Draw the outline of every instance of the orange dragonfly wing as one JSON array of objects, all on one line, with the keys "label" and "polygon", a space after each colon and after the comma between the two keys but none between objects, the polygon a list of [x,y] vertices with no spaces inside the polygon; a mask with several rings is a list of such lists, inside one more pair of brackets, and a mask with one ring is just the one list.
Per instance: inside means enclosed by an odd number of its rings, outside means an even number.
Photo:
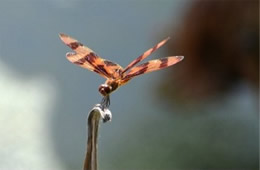
[{"label": "orange dragonfly wing", "polygon": [[165,44],[170,38],[171,37],[167,37],[167,38],[163,40],[156,45],[152,48],[151,48],[145,52],[129,64],[123,71],[123,73],[127,71],[133,67],[138,63],[143,60],[154,52],[159,48]]},{"label": "orange dragonfly wing", "polygon": [[95,52],[78,41],[69,36],[64,34],[60,34],[60,37],[63,42],[72,49],[75,53],[67,53],[66,56],[69,61],[79,66],[90,70],[95,72],[99,74],[105,78],[117,78],[119,72],[123,72],[121,71],[123,70],[121,66],[115,63],[108,60],[106,60],[98,56]]},{"label": "orange dragonfly wing", "polygon": [[185,57],[181,56],[171,56],[173,57],[168,57],[159,59],[151,60],[147,62],[134,67],[123,77],[123,80],[127,80],[127,81],[134,77],[139,75],[148,73],[159,70],[165,68],[166,68],[175,64],[181,61]]},{"label": "orange dragonfly wing", "polygon": [[65,54],[67,55],[66,56],[69,61],[81,67],[97,73],[103,77],[106,78],[107,78],[109,77],[98,69],[95,68],[95,67],[85,60],[83,55],[74,53],[73,52],[69,52]]}]

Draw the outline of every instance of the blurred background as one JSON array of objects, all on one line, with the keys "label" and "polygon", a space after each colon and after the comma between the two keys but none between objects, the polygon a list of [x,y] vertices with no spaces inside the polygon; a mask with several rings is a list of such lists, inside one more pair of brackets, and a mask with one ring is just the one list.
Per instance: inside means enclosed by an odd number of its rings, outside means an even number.
[{"label": "blurred background", "polygon": [[89,110],[102,99],[98,92],[98,86],[105,80],[96,74],[76,66],[67,61],[64,54],[71,50],[61,42],[58,36],[60,32],[68,34],[94,50],[101,56],[125,66],[142,53],[166,37],[171,36],[169,43],[152,55],[150,59],[159,58],[174,55],[184,55],[186,59],[171,68],[138,77],[111,95],[112,123],[101,124],[99,140],[99,168],[106,170],[169,170],[173,169],[184,170],[202,169],[227,170],[248,170],[259,169],[259,14],[259,2],[255,0],[214,0],[210,1],[202,0],[149,0],[128,0],[123,2],[118,0],[99,0],[95,1],[81,0],[10,0],[0,0],[0,136],[0,169],[7,170],[55,170],[71,170],[82,169],[85,154],[86,134],[86,121]]}]

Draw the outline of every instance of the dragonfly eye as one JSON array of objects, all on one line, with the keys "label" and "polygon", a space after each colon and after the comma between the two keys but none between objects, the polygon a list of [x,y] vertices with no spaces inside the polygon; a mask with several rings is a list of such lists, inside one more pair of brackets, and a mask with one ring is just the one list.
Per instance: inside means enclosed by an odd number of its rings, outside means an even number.
[{"label": "dragonfly eye", "polygon": [[106,84],[102,84],[99,88],[99,92],[104,96],[106,96],[110,94],[112,89],[112,87]]}]

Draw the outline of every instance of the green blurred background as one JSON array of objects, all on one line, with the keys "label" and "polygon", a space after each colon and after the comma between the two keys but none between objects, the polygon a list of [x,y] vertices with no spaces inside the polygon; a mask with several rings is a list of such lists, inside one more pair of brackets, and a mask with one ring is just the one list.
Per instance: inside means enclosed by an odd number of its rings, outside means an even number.
[{"label": "green blurred background", "polygon": [[128,0],[124,1],[114,0],[45,0],[0,0],[0,7],[0,162],[0,170],[71,170],[82,169],[85,152],[86,136],[86,122],[88,111],[102,99],[97,90],[99,85],[104,82],[102,77],[74,65],[67,61],[64,54],[70,50],[59,39],[58,34],[63,32],[77,39],[97,52],[100,56],[125,66],[135,58],[167,36],[171,37],[170,42],[150,57],[151,59],[174,55],[184,55],[186,59],[171,68],[138,77],[111,95],[112,122],[101,125],[99,140],[99,168],[105,170],[191,170],[195,169],[234,170],[246,170],[259,169],[259,45],[259,2],[240,0],[212,1],[200,0]]}]

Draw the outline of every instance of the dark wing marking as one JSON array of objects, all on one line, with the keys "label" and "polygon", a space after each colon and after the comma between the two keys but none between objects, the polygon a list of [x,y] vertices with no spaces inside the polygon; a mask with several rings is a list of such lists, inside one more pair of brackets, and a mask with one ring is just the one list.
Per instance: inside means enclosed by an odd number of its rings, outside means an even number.
[{"label": "dark wing marking", "polygon": [[71,37],[65,34],[61,33],[60,36],[61,40],[74,51],[77,53],[84,54],[94,52],[94,51],[89,48],[85,46],[81,43],[75,39],[74,39]]},{"label": "dark wing marking", "polygon": [[86,61],[84,57],[82,57],[82,55],[70,52],[69,51],[66,55],[67,59],[71,62],[81,67],[97,73],[103,77],[106,78],[108,77],[105,75],[93,66]]},{"label": "dark wing marking", "polygon": [[168,67],[177,63],[181,61],[184,57],[182,56],[174,56],[172,57],[168,57],[160,59],[152,60],[132,68],[123,78],[123,80],[127,80],[127,81],[134,77],[139,75],[144,74],[155,71]]},{"label": "dark wing marking", "polygon": [[95,53],[95,52],[78,41],[64,34],[60,34],[60,37],[62,41],[74,51],[75,51],[75,54],[68,53],[70,54],[68,56],[67,54],[67,59],[73,63],[90,70],[95,72],[106,78],[117,78],[118,74],[115,74],[115,72],[120,72],[123,70],[121,66],[117,64],[107,60],[103,59],[96,54]]},{"label": "dark wing marking", "polygon": [[152,53],[165,44],[170,38],[171,37],[169,37],[165,39],[156,45],[152,48],[151,48],[145,52],[133,61],[124,69],[122,73],[126,72],[127,71],[133,67],[139,62],[141,61],[147,57]]}]

